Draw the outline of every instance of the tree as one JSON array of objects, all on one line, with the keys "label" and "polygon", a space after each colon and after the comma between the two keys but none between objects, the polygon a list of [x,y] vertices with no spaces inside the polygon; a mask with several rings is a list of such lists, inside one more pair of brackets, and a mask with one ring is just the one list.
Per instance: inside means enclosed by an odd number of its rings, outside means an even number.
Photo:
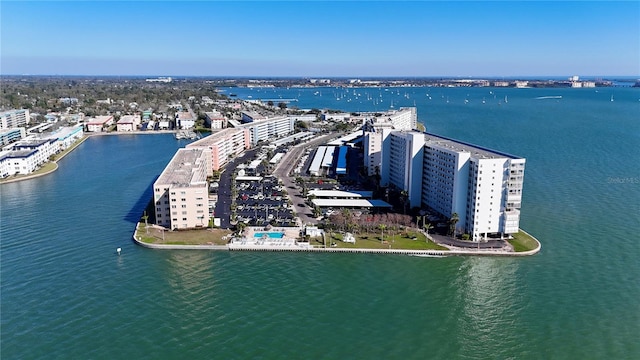
[{"label": "tree", "polygon": [[456,225],[459,220],[459,215],[456,213],[458,212],[454,212],[451,217],[449,221],[450,225],[449,234],[455,236]]},{"label": "tree", "polygon": [[408,197],[408,193],[406,190],[402,190],[400,194],[400,198],[403,205],[403,212],[406,216],[406,210],[409,198]]},{"label": "tree", "polygon": [[149,216],[147,214],[146,209],[143,213],[142,219],[144,220],[145,224],[145,228],[147,235],[148,233],[148,220]]},{"label": "tree", "polygon": [[423,225],[426,235],[426,239],[427,243],[429,238],[428,239],[429,230],[433,229],[433,226],[429,223],[423,223]]},{"label": "tree", "polygon": [[244,222],[239,222],[236,224],[236,228],[239,234],[242,234],[243,230],[245,229],[246,225]]},{"label": "tree", "polygon": [[278,105],[278,107],[282,110],[286,109],[287,108],[287,104],[284,102],[279,102]]},{"label": "tree", "polygon": [[381,231],[381,243],[385,242],[384,241],[384,230],[385,230],[387,226],[384,224],[379,224],[378,227]]}]

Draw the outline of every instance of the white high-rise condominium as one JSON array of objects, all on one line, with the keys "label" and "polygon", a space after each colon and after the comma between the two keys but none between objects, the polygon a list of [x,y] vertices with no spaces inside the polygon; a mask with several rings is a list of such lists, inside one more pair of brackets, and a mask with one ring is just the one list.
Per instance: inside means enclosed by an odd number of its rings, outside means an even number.
[{"label": "white high-rise condominium", "polygon": [[364,152],[364,165],[367,170],[368,175],[372,176],[380,172],[382,164],[382,151],[383,143],[391,130],[411,130],[416,129],[417,123],[417,115],[416,108],[413,107],[409,108],[402,108],[398,110],[386,112],[377,116],[365,117],[363,127]]},{"label": "white high-rise condominium", "polygon": [[444,216],[451,217],[455,212],[459,219],[455,229],[469,234],[475,242],[490,236],[500,236],[518,232],[525,162],[525,159],[474,145],[431,134],[426,134],[423,161],[422,192],[422,204],[431,208]]},{"label": "white high-rise condominium", "polygon": [[407,192],[408,199],[410,207],[419,207],[421,203],[422,173],[423,169],[423,156],[425,137],[424,133],[413,131],[393,131],[387,136],[383,147],[383,151],[388,151],[389,156],[383,156],[381,184],[386,186],[388,184],[392,185],[398,189]]}]

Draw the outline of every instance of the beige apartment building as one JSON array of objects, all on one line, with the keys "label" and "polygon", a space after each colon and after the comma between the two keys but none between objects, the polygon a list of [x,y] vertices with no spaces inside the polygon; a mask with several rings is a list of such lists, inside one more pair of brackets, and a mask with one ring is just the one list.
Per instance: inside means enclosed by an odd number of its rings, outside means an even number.
[{"label": "beige apartment building", "polygon": [[187,148],[199,148],[203,147],[209,149],[211,153],[210,157],[211,161],[210,165],[211,171],[217,171],[225,165],[232,159],[251,147],[250,136],[249,129],[244,128],[240,129],[228,128],[217,132],[215,132],[204,138],[187,145]]},{"label": "beige apartment building", "polygon": [[205,147],[179,149],[154,184],[153,188],[156,219],[156,224],[169,229],[182,229],[206,227],[209,221],[208,210],[208,189],[207,176],[211,174],[211,150]]}]

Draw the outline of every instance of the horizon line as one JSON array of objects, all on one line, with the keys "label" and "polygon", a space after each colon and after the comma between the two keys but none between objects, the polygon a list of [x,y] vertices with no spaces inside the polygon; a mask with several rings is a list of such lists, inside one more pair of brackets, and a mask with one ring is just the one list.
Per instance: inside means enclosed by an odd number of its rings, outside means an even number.
[{"label": "horizon line", "polygon": [[363,75],[359,76],[353,75],[198,75],[156,74],[62,74],[0,74],[0,77],[6,76],[15,77],[25,76],[32,77],[135,77],[140,78],[144,77],[149,78],[167,77],[176,78],[221,78],[225,79],[229,78],[234,79],[238,78],[281,79],[387,79],[440,79],[444,78],[463,79],[495,79],[540,78],[544,79],[551,78],[564,78],[568,79],[573,76],[579,76],[579,78],[636,78],[640,81],[640,74],[632,75],[549,75],[376,75]]}]

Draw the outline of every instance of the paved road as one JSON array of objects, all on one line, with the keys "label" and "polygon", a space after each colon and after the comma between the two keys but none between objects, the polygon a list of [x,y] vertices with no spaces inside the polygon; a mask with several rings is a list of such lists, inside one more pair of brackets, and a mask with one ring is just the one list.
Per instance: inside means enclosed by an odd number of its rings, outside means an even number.
[{"label": "paved road", "polygon": [[231,198],[231,178],[237,165],[254,158],[258,149],[251,149],[240,157],[236,158],[227,164],[225,166],[219,181],[218,200],[215,207],[215,217],[220,218],[220,224],[221,228],[231,228],[230,220],[232,199]]},{"label": "paved road", "polygon": [[304,153],[309,148],[314,147],[325,143],[339,134],[331,133],[327,135],[317,137],[308,142],[297,145],[290,149],[283,157],[274,171],[274,175],[283,182],[288,194],[289,199],[292,201],[294,214],[300,219],[300,225],[307,224],[316,224],[318,221],[312,216],[312,212],[310,208],[304,204],[305,200],[302,196],[301,192],[297,187],[295,181],[295,176],[290,175],[291,171],[295,168],[298,162]]},{"label": "paved road", "polygon": [[457,247],[461,248],[478,249],[496,249],[507,248],[510,246],[506,240],[489,240],[486,242],[476,242],[464,241],[452,238],[448,236],[430,233],[429,235],[438,243]]}]

